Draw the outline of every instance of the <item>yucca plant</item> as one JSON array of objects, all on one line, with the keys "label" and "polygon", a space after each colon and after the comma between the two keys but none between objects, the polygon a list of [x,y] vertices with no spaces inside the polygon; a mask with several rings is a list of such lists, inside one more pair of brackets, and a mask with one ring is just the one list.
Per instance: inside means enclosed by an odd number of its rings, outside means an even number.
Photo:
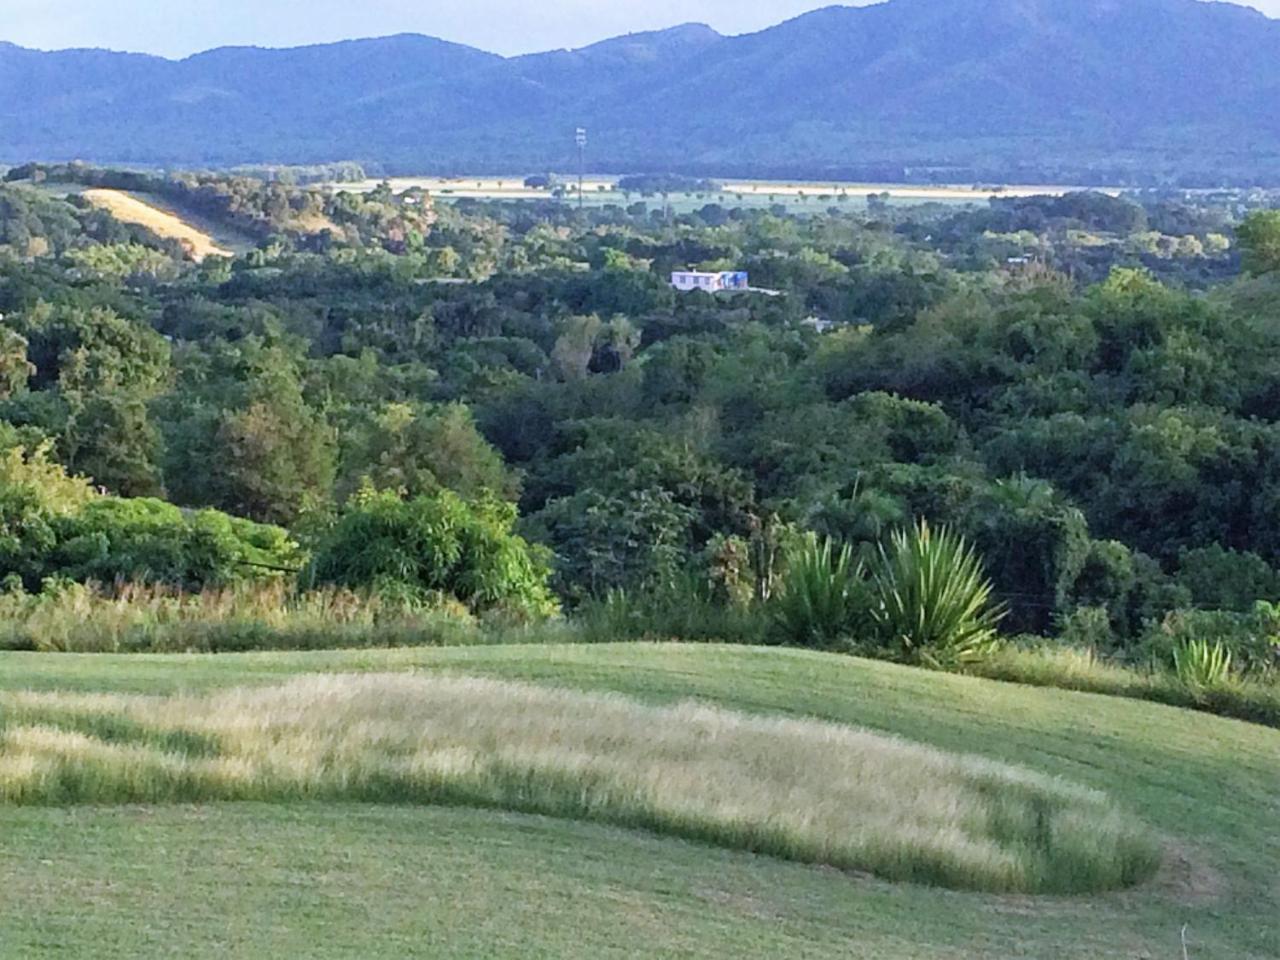
[{"label": "yucca plant", "polygon": [[872,565],[873,617],[880,649],[896,659],[945,669],[980,660],[998,645],[998,626],[1006,611],[992,601],[993,586],[985,575],[980,557],[962,537],[944,528],[935,531],[922,519],[916,526],[893,534],[888,545],[882,545]]},{"label": "yucca plant", "polygon": [[1203,639],[1186,640],[1174,648],[1173,653],[1175,671],[1180,683],[1195,694],[1218,688],[1226,680],[1230,673],[1233,659],[1232,654],[1222,642]]},{"label": "yucca plant", "polygon": [[836,649],[849,646],[860,613],[866,610],[865,570],[849,545],[838,545],[829,538],[821,539],[811,535],[788,553],[787,566],[781,588],[772,600],[772,626],[781,642],[822,649]]}]

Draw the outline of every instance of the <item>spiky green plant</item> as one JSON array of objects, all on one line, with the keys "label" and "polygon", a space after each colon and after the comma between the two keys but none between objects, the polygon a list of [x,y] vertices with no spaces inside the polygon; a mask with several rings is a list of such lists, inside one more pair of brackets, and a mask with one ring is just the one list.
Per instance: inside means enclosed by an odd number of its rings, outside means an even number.
[{"label": "spiky green plant", "polygon": [[935,531],[923,519],[915,526],[893,534],[888,545],[882,545],[870,571],[873,594],[872,616],[880,650],[897,660],[948,669],[984,658],[998,645],[998,626],[1006,611],[992,601],[993,586],[985,575],[981,559],[961,536],[943,528]]},{"label": "spiky green plant", "polygon": [[1222,642],[1203,639],[1192,639],[1175,646],[1173,653],[1175,672],[1180,682],[1195,695],[1220,687],[1230,674],[1233,658],[1231,653]]},{"label": "spiky green plant", "polygon": [[772,600],[772,624],[778,639],[785,643],[820,649],[836,649],[849,646],[859,614],[866,610],[865,569],[849,545],[838,545],[829,538],[820,539],[811,535],[788,553],[786,570],[781,589]]}]

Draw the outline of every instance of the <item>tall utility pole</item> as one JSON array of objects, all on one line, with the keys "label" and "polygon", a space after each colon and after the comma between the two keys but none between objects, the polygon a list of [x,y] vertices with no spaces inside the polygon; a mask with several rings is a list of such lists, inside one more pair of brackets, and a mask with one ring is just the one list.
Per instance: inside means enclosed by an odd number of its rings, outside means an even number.
[{"label": "tall utility pole", "polygon": [[576,129],[576,143],[578,148],[579,158],[578,201],[579,210],[583,210],[584,200],[585,158],[585,151],[588,141],[586,128],[580,127]]}]

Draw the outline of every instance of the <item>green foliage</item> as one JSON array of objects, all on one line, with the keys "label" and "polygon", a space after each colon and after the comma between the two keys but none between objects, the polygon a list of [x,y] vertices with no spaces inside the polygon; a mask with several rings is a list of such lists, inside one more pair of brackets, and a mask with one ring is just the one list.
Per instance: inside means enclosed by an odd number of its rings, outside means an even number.
[{"label": "green foliage", "polygon": [[[216,358],[231,367],[230,390],[213,392],[205,382],[198,382],[172,414],[168,427],[168,471],[170,492],[175,502],[192,507],[211,506],[265,523],[293,524],[326,506],[331,500],[336,472],[335,436],[332,428],[307,399],[298,376],[296,359],[283,349],[250,345]],[[207,463],[218,463],[217,471],[203,468]]]},{"label": "green foliage", "polygon": [[579,629],[579,637],[590,642],[616,642],[626,640],[652,642],[714,642],[740,644],[762,643],[765,639],[767,624],[757,607],[743,603],[726,603],[715,595],[715,588],[699,575],[690,573],[677,578],[667,586],[643,593],[614,589],[600,599],[587,600],[574,611],[574,623]]},{"label": "green foliage", "polygon": [[1246,269],[1252,273],[1259,274],[1280,271],[1280,210],[1267,210],[1252,212],[1237,228],[1236,233],[1244,252],[1244,261]]},{"label": "green foliage", "polygon": [[218,587],[249,579],[287,575],[297,570],[303,560],[298,546],[282,528],[261,525],[211,510],[188,513],[160,500],[103,497],[93,500],[75,515],[58,520],[53,526],[58,543],[46,560],[45,576],[60,576],[76,581],[159,583],[185,588]]},{"label": "green foliage", "polygon": [[960,536],[945,528],[935,531],[923,519],[913,527],[893,534],[888,546],[882,546],[870,570],[873,589],[872,617],[876,628],[876,646],[894,659],[937,667],[953,667],[980,660],[994,649],[1004,609],[992,602],[993,587],[985,576],[980,556]]},{"label": "green foliage", "polygon": [[71,469],[122,495],[133,496],[159,493],[158,436],[147,405],[163,389],[170,370],[170,347],[155,331],[104,306],[88,309],[38,302],[26,311],[5,319],[6,328],[25,341],[30,387],[42,393],[25,396],[18,390],[8,404],[10,416],[17,420],[30,419],[36,396],[56,398],[58,413],[48,427],[56,437],[58,452]]},{"label": "green foliage", "polygon": [[1110,611],[1106,607],[1092,606],[1081,606],[1062,617],[1058,625],[1058,631],[1062,643],[1069,648],[1091,651],[1093,654],[1114,649],[1117,644]]},{"label": "green foliage", "polygon": [[1265,601],[1259,601],[1252,610],[1246,613],[1218,610],[1175,610],[1159,621],[1150,622],[1142,637],[1140,649],[1157,667],[1167,669],[1176,668],[1180,650],[1193,643],[1204,642],[1223,649],[1234,672],[1262,679],[1272,678],[1280,666],[1280,620],[1275,606]]},{"label": "green foliage", "polygon": [[478,432],[470,409],[458,403],[433,410],[402,403],[392,403],[376,412],[370,423],[353,428],[354,437],[342,459],[341,499],[345,499],[365,480],[378,489],[394,491],[411,498],[448,489],[470,499],[487,492],[504,498],[516,495],[518,484],[501,457]]},{"label": "green foliage", "polygon": [[773,634],[783,643],[828,650],[851,649],[861,640],[860,633],[867,625],[870,600],[865,582],[865,569],[850,545],[840,545],[828,538],[821,540],[811,535],[788,552],[785,560],[786,570],[779,589],[771,600],[770,611]]},{"label": "green foliage", "polygon": [[1223,643],[1210,641],[1206,639],[1184,641],[1174,648],[1173,655],[1175,672],[1180,682],[1198,697],[1221,686],[1229,676],[1232,664],[1232,656]]},{"label": "green foliage", "polygon": [[130,284],[146,282],[151,283],[174,280],[181,271],[181,265],[166,253],[137,244],[112,244],[76,249],[68,252],[67,259],[73,270],[83,276],[98,279],[111,279]]},{"label": "green foliage", "polygon": [[[1010,632],[1064,633],[1104,654],[1141,662],[1171,612],[1201,608],[1252,617],[1254,601],[1280,596],[1280,423],[1280,323],[1273,274],[1238,280],[1222,240],[1259,196],[1114,198],[1093,193],[1002,200],[977,208],[848,203],[832,211],[811,203],[802,217],[758,209],[767,201],[715,196],[698,213],[568,209],[563,205],[432,201],[422,190],[335,193],[298,187],[294,175],[153,174],[69,166],[17,172],[154,194],[262,241],[244,257],[166,272],[171,249],[77,201],[51,201],[29,186],[0,187],[0,419],[20,430],[28,453],[48,438],[47,458],[113,493],[284,525],[309,544],[365,486],[415,497],[518,498],[521,535],[553,551],[554,589],[573,608],[620,595],[653,634],[673,631],[687,580],[688,630],[708,636],[715,612],[757,636],[791,530],[848,543],[866,561],[889,530],[920,516],[958,532],[981,557]],[[186,542],[143,543],[144,509],[108,507],[65,564],[97,574],[205,578],[222,560],[185,570]],[[62,532],[28,486],[8,494],[10,562],[34,588]],[[669,270],[696,264],[745,269],[786,296],[678,297],[667,287]],[[1231,642],[1238,672],[1266,660]],[[1242,246],[1263,250],[1255,216],[1242,228]],[[136,538],[105,519],[132,513]],[[101,553],[98,532],[128,549]],[[860,626],[839,643],[871,638]]]},{"label": "green foliage", "polygon": [[1257,554],[1224,549],[1219,543],[1210,546],[1185,551],[1180,555],[1176,577],[1179,585],[1188,591],[1191,602],[1199,608],[1245,613],[1251,611],[1259,598],[1280,597],[1280,573]]},{"label": "green foliage", "polygon": [[12,436],[0,457],[0,579],[12,578],[34,592],[49,580],[158,583],[184,588],[199,588],[288,573],[301,565],[300,549],[284,529],[260,525],[211,510],[187,512],[157,499],[122,499],[98,494],[85,479],[69,475],[65,467],[51,461],[48,440],[29,448]]},{"label": "green foliage", "polygon": [[511,532],[517,515],[514,507],[491,498],[468,502],[448,490],[406,501],[390,492],[367,494],[357,499],[318,545],[307,579],[314,584],[366,589],[428,601],[440,595],[453,596],[477,612],[494,611],[539,620],[556,614],[558,606],[548,587],[550,571],[545,554]]}]

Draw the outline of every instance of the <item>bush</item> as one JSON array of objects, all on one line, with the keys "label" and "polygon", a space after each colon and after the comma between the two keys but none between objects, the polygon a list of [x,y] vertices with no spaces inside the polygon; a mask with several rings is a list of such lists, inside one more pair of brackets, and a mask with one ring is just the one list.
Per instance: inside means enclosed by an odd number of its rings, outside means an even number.
[{"label": "bush", "polygon": [[993,586],[985,577],[981,559],[963,538],[943,528],[935,532],[923,519],[913,528],[894,534],[888,547],[882,546],[871,568],[877,650],[897,660],[940,668],[952,667],[982,659],[996,647],[1003,608],[992,603]]},{"label": "bush", "polygon": [[1095,651],[1110,651],[1118,645],[1113,627],[1110,612],[1105,606],[1085,606],[1077,608],[1062,618],[1059,624],[1059,635],[1063,644],[1070,647]]},{"label": "bush", "polygon": [[140,582],[166,584],[187,589],[223,586],[242,580],[285,575],[296,571],[302,562],[300,548],[283,529],[234,518],[214,510],[186,512],[160,500],[102,497],[89,502],[79,513],[53,522],[57,543],[46,558],[45,576],[60,576],[79,582]]},{"label": "bush", "polygon": [[1280,653],[1280,612],[1271,604],[1260,602],[1251,613],[1243,614],[1226,611],[1180,610],[1170,613],[1158,623],[1149,624],[1142,638],[1141,652],[1158,669],[1177,671],[1177,655],[1191,643],[1202,642],[1219,646],[1228,654],[1237,674],[1262,678],[1270,677],[1278,669],[1277,657]]},{"label": "bush", "polygon": [[819,649],[850,649],[857,637],[859,621],[864,620],[869,607],[864,568],[849,545],[838,546],[829,538],[820,541],[813,535],[789,552],[786,569],[780,590],[773,599],[771,621],[774,634],[781,642]]},{"label": "bush", "polygon": [[129,499],[96,494],[85,479],[68,475],[63,467],[49,460],[47,445],[28,450],[16,445],[0,455],[0,578],[16,578],[27,591],[38,591],[47,580],[157,583],[188,589],[227,585],[244,580],[278,577],[296,570],[302,563],[300,548],[283,529],[239,519],[213,510],[189,512],[155,499]]},{"label": "bush", "polygon": [[592,642],[612,642],[629,640],[740,643],[745,644],[760,643],[765,639],[766,621],[759,608],[748,603],[726,603],[716,597],[714,585],[694,575],[687,575],[660,589],[644,592],[633,592],[620,589],[611,590],[603,599],[586,601],[577,609],[575,618],[581,629],[582,638]]},{"label": "bush", "polygon": [[1222,642],[1202,639],[1185,641],[1173,650],[1174,672],[1181,683],[1197,698],[1203,696],[1204,692],[1219,688],[1229,679],[1232,663],[1232,655]]},{"label": "bush", "polygon": [[536,621],[557,614],[559,607],[547,584],[551,573],[547,553],[511,532],[517,516],[515,506],[489,499],[467,502],[448,490],[437,494],[406,501],[393,493],[364,494],[333,528],[318,547],[309,575],[311,583],[377,591],[411,598],[442,594],[455,597],[475,612],[502,612]]}]

